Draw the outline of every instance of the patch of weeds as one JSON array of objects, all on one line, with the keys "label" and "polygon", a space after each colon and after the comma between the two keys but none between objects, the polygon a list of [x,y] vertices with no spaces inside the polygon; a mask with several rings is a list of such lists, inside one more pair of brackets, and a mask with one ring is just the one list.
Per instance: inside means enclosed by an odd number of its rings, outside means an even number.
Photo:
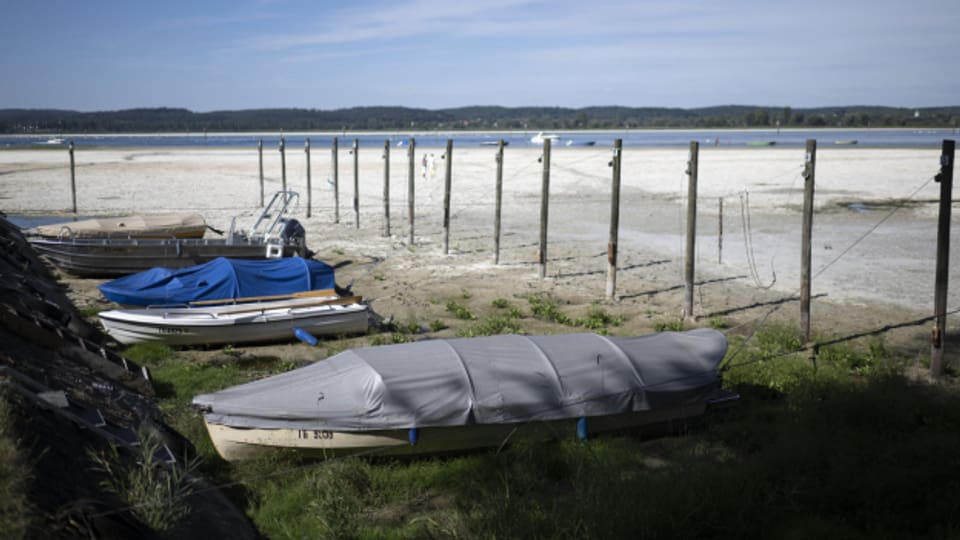
[{"label": "patch of weeds", "polygon": [[379,330],[383,332],[389,332],[409,334],[419,334],[422,330],[420,323],[415,319],[411,319],[404,323],[401,323],[391,320],[382,321],[379,325]]},{"label": "patch of weeds", "polygon": [[406,343],[414,341],[412,337],[407,334],[396,332],[376,335],[372,338],[370,344],[376,346],[394,344]]},{"label": "patch of weeds", "polygon": [[556,300],[548,295],[532,295],[527,298],[534,316],[539,319],[554,322],[561,324],[571,324],[571,319],[561,311]]},{"label": "patch of weeds", "polygon": [[522,329],[516,318],[502,315],[491,315],[468,327],[458,331],[458,336],[463,337],[473,337],[506,334],[518,334],[522,333]]},{"label": "patch of weeds", "polygon": [[454,315],[456,318],[464,320],[472,320],[476,318],[474,314],[467,308],[461,304],[453,300],[447,302],[446,306],[446,310]]},{"label": "patch of weeds", "polygon": [[579,326],[589,329],[602,334],[606,334],[608,326],[620,326],[623,322],[623,317],[619,316],[613,316],[609,314],[601,307],[597,305],[593,305],[589,309],[585,317],[576,319],[574,323]]},{"label": "patch of weeds", "polygon": [[472,293],[465,289],[461,289],[461,292],[460,297],[465,300],[469,299],[472,297]]},{"label": "patch of weeds", "polygon": [[858,375],[867,375],[883,371],[884,365],[889,365],[890,355],[881,339],[870,340],[866,347],[857,347],[851,342],[843,342],[819,348],[818,361],[830,364]]},{"label": "patch of weeds", "polygon": [[26,449],[21,450],[20,441],[16,439],[13,431],[12,410],[4,388],[0,386],[0,529],[11,538],[24,538],[31,520],[27,490],[31,478],[30,467],[26,459]]},{"label": "patch of weeds", "polygon": [[302,363],[295,360],[288,359],[280,361],[276,367],[275,373],[279,373],[288,372],[303,366]]},{"label": "patch of weeds", "polygon": [[95,305],[88,305],[78,309],[80,316],[86,319],[94,317],[98,315],[101,311],[108,309],[108,308]]},{"label": "patch of weeds", "polygon": [[161,533],[173,530],[180,521],[190,514],[191,507],[186,500],[193,491],[192,481],[189,475],[199,465],[196,460],[189,461],[182,467],[166,467],[154,461],[154,455],[161,449],[161,443],[152,435],[141,433],[137,453],[132,461],[124,458],[116,446],[111,446],[109,452],[88,451],[88,455],[95,464],[94,469],[103,475],[100,485],[104,489],[117,495],[145,525]]},{"label": "patch of weeds", "polygon": [[508,307],[510,303],[506,299],[502,298],[495,298],[490,304],[495,308],[500,309],[504,309]]},{"label": "patch of weeds", "polygon": [[709,320],[709,327],[713,329],[721,330],[729,327],[727,321],[720,317],[714,317]]},{"label": "patch of weeds", "polygon": [[338,340],[328,343],[326,346],[326,350],[325,352],[327,357],[333,356],[340,353],[344,351],[348,348],[348,342],[344,340]]},{"label": "patch of weeds", "polygon": [[665,321],[661,320],[654,323],[654,329],[656,332],[671,331],[681,331],[684,329],[684,325],[682,319],[674,319]]},{"label": "patch of weeds", "polygon": [[373,275],[373,279],[376,281],[385,281],[386,279],[386,277],[382,274],[378,273]]},{"label": "patch of weeds", "polygon": [[429,325],[431,332],[438,332],[449,327],[444,323],[438,319],[434,319],[436,320],[431,321]]},{"label": "patch of weeds", "polygon": [[762,356],[767,357],[784,354],[796,351],[801,347],[802,343],[798,333],[795,329],[789,326],[781,324],[773,324],[766,326],[756,333],[755,339],[759,348]]},{"label": "patch of weeds", "polygon": [[124,351],[124,356],[137,363],[151,367],[156,366],[174,357],[174,351],[168,346],[162,343],[140,343],[130,347]]}]

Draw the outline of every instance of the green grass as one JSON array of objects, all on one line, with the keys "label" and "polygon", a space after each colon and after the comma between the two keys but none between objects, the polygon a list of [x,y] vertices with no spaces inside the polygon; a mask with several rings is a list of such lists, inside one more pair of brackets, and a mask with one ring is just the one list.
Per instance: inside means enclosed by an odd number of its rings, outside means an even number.
[{"label": "green grass", "polygon": [[0,386],[0,529],[7,538],[24,538],[33,518],[26,492],[31,479],[31,466],[15,432],[13,427],[12,408],[4,387]]},{"label": "green grass", "polygon": [[[822,347],[814,363],[809,352],[795,352],[801,344],[795,329],[770,324],[749,338],[730,337],[731,367],[724,374],[724,385],[743,397],[725,416],[709,418],[701,427],[691,426],[676,437],[652,438],[639,434],[577,441],[572,429],[553,444],[516,444],[497,452],[406,461],[343,459],[304,464],[288,453],[242,464],[225,465],[214,456],[198,416],[180,406],[194,394],[227,386],[280,367],[278,362],[186,367],[174,351],[152,348],[131,351],[130,358],[151,366],[157,380],[173,389],[160,395],[161,404],[208,462],[203,467],[220,483],[242,480],[245,488],[228,492],[266,538],[810,538],[943,538],[960,536],[960,460],[951,449],[960,447],[960,394],[953,388],[911,383],[900,373],[904,360],[893,357],[879,338]],[[508,304],[458,330],[461,336],[521,331],[522,316],[512,316]],[[557,302],[547,299],[543,315],[559,311]],[[602,320],[610,316],[597,307],[591,318]]]},{"label": "green grass", "polygon": [[476,316],[465,306],[454,300],[449,300],[446,305],[446,310],[455,316],[456,318],[464,320],[471,320],[476,319]]},{"label": "green grass", "polygon": [[197,461],[191,460],[182,467],[163,467],[154,462],[154,455],[161,449],[161,443],[152,436],[141,434],[138,454],[133,460],[122,456],[117,447],[112,445],[109,452],[88,452],[95,470],[101,477],[100,485],[106,490],[116,494],[142,522],[155,531],[165,533],[172,531],[192,511],[187,499],[193,492],[193,482],[189,477],[197,466]]},{"label": "green grass", "polygon": [[573,323],[567,315],[562,312],[556,299],[547,295],[530,295],[527,299],[533,316],[539,319],[566,325]]},{"label": "green grass", "polygon": [[684,330],[684,322],[680,319],[674,319],[672,320],[666,320],[656,321],[654,324],[654,329],[656,332],[671,331],[680,331]]}]

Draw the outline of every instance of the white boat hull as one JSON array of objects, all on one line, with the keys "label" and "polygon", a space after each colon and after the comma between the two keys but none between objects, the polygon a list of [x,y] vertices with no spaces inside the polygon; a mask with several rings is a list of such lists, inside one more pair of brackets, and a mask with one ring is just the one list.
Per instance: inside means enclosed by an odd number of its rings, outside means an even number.
[{"label": "white boat hull", "polygon": [[294,329],[299,328],[315,336],[352,334],[365,332],[368,327],[368,307],[358,303],[339,305],[329,301],[306,298],[301,299],[240,305],[205,307],[151,308],[135,310],[113,310],[98,314],[108,334],[119,342],[126,345],[148,342],[159,342],[171,345],[201,345],[251,343],[294,339]]},{"label": "white boat hull", "polygon": [[[239,428],[205,422],[210,437],[219,454],[227,461],[249,460],[284,450],[294,450],[304,457],[328,457],[363,453],[378,456],[405,456],[439,454],[489,448],[496,448],[520,441],[542,441],[578,437],[578,418],[549,421],[535,421],[513,424],[495,424],[426,428],[417,429],[417,444],[410,443],[410,430],[400,429],[362,431],[346,431],[324,430],[321,426],[308,429],[273,429]],[[586,418],[586,426],[589,436],[647,426],[680,427],[684,422],[703,415],[709,403],[705,401],[670,408]]]}]

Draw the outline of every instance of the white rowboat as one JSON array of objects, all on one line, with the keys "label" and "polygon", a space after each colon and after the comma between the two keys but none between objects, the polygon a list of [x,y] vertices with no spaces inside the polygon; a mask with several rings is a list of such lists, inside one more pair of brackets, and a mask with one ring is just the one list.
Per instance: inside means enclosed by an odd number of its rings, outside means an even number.
[{"label": "white rowboat", "polygon": [[294,330],[298,328],[316,336],[344,335],[365,332],[368,327],[368,307],[361,303],[361,297],[331,298],[300,297],[272,301],[205,306],[199,305],[172,307],[150,307],[143,309],[113,310],[98,313],[107,333],[120,343],[127,345],[146,342],[159,342],[171,345],[231,344],[274,341],[295,339]]}]

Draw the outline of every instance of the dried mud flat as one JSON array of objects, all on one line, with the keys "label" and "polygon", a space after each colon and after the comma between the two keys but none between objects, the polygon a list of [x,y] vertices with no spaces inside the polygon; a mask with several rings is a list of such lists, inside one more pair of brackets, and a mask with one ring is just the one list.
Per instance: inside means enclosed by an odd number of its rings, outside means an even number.
[{"label": "dried mud flat", "polygon": [[[502,228],[499,264],[494,264],[493,228],[496,166],[492,149],[454,149],[449,251],[443,254],[444,160],[425,174],[416,166],[414,241],[409,238],[406,152],[391,155],[391,235],[384,236],[384,164],[380,150],[360,151],[358,172],[359,226],[355,215],[352,159],[344,149],[339,160],[339,223],[335,222],[330,154],[316,149],[312,162],[311,217],[306,217],[307,198],[304,157],[287,160],[288,187],[303,193],[294,215],[306,226],[308,244],[317,257],[337,267],[337,283],[365,297],[378,316],[420,330],[418,338],[454,336],[477,321],[458,319],[446,308],[453,301],[480,317],[498,312],[493,300],[502,299],[526,314],[519,324],[526,333],[583,331],[530,317],[528,296],[549,294],[570,319],[582,316],[595,305],[624,321],[609,331],[621,335],[643,334],[680,317],[684,299],[683,270],[686,152],[675,150],[624,150],[616,297],[606,299],[610,194],[609,149],[556,149],[552,156],[546,277],[538,276],[541,169],[538,150],[509,150],[504,158]],[[918,361],[929,353],[930,323],[909,324],[932,314],[936,184],[928,181],[936,171],[938,155],[930,150],[851,150],[825,152],[817,158],[817,213],[814,224],[812,329],[821,341],[877,332],[888,348]],[[799,254],[803,150],[719,150],[701,153],[694,325],[724,325],[744,334],[776,321],[797,325],[799,318]],[[173,149],[155,152],[93,149],[77,160],[79,213],[86,215],[154,211],[200,211],[216,228],[227,228],[236,214],[241,222],[256,213],[260,195],[256,150]],[[61,156],[35,152],[0,152],[0,206],[7,213],[52,214],[70,207],[69,174]],[[251,354],[308,360],[372,339],[368,336],[321,344],[322,352],[300,343],[243,348]],[[106,305],[92,281],[63,277],[78,305]],[[278,156],[264,154],[267,197],[282,185]],[[724,205],[722,252],[718,245],[720,197]],[[948,360],[956,364],[953,339],[947,347]],[[443,149],[418,149],[418,153],[442,153]],[[905,198],[911,203],[888,215]],[[190,353],[216,356],[217,350]]]}]

